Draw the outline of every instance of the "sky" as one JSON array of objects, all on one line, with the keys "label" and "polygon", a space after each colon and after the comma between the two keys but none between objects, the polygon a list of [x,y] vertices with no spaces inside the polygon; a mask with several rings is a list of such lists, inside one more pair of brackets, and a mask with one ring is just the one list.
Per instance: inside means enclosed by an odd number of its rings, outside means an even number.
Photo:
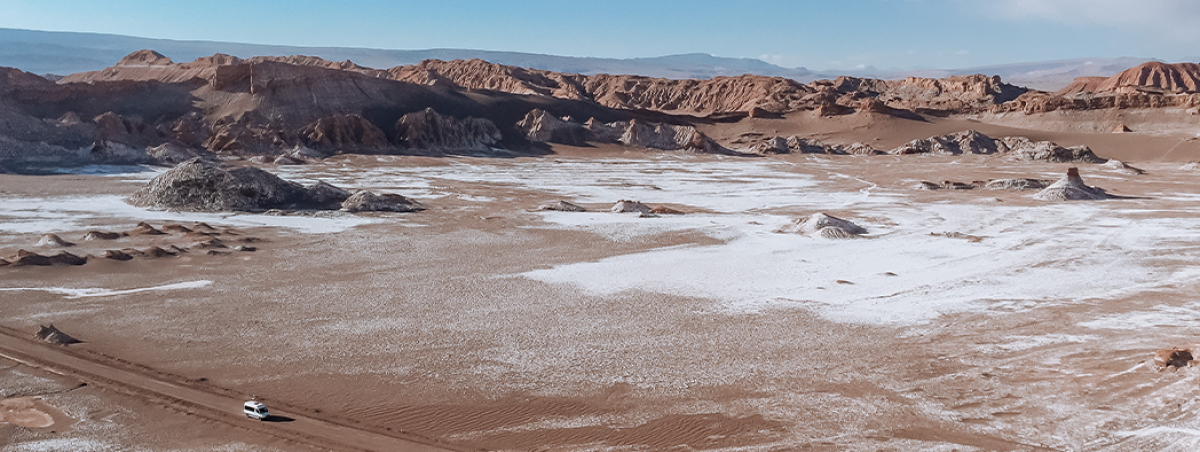
[{"label": "sky", "polygon": [[1200,60],[1200,1],[1186,0],[679,0],[531,1],[465,0],[265,0],[147,1],[125,0],[0,0],[0,27],[55,31],[101,32],[151,38],[307,46],[363,47],[393,49],[461,48],[579,56],[627,58],[689,53],[756,58],[786,67],[804,67],[815,70],[968,68],[988,65],[1075,58],[1129,56],[1173,61]]}]

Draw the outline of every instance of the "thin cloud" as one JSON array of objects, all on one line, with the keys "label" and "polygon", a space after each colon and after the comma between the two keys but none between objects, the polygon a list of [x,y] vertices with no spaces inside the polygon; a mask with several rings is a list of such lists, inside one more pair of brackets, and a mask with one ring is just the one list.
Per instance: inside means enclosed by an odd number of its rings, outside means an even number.
[{"label": "thin cloud", "polygon": [[999,17],[1017,20],[1042,20],[1066,25],[1083,27],[1102,26],[1122,29],[1144,35],[1175,39],[1200,40],[1200,28],[1195,25],[1200,22],[1200,2],[1192,0],[998,0],[977,3]]}]

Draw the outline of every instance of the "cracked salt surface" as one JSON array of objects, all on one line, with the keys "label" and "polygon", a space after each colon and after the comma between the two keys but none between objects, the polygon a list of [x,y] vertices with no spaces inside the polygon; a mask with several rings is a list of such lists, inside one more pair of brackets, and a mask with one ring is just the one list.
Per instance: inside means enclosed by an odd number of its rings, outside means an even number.
[{"label": "cracked salt surface", "polygon": [[62,295],[68,299],[115,296],[148,292],[195,289],[205,288],[213,283],[208,280],[199,280],[151,287],[127,289],[87,288],[62,288],[58,287],[42,288],[0,288],[0,292],[39,291]]},{"label": "cracked salt surface", "polygon": [[378,218],[368,218],[340,212],[321,212],[321,216],[280,216],[246,213],[210,213],[186,212],[146,209],[128,204],[123,196],[113,195],[73,196],[38,198],[0,197],[0,232],[15,233],[44,233],[70,231],[91,227],[98,218],[126,218],[139,221],[205,222],[210,224],[239,227],[280,227],[313,234],[336,232],[362,225],[380,222]]},{"label": "cracked salt surface", "polygon": [[[1122,206],[1065,203],[1019,206],[984,203],[908,203],[907,192],[884,188],[839,172],[838,164],[814,161],[799,170],[817,172],[858,188],[829,189],[813,175],[796,172],[799,166],[780,161],[696,160],[682,155],[655,158],[452,164],[432,167],[388,167],[365,169],[330,164],[283,168],[289,180],[323,180],[353,188],[397,188],[416,197],[447,197],[431,181],[448,180],[539,190],[579,203],[612,203],[620,198],[687,206],[711,212],[649,218],[605,212],[572,213],[541,212],[549,227],[589,231],[619,242],[669,232],[694,231],[726,242],[718,245],[670,247],[528,272],[521,276],[549,283],[571,284],[594,296],[636,290],[714,299],[722,311],[741,312],[797,307],[812,309],[834,320],[886,324],[920,324],[945,313],[998,308],[1022,310],[1046,303],[1066,303],[1087,299],[1110,299],[1200,278],[1200,266],[1156,267],[1153,255],[1196,236],[1195,209],[1165,208],[1152,210],[1162,218],[1140,218],[1152,207],[1144,203]],[[868,239],[836,241],[771,232],[797,218],[816,211],[838,211],[871,231]],[[979,244],[929,234],[952,231],[986,238]]]}]

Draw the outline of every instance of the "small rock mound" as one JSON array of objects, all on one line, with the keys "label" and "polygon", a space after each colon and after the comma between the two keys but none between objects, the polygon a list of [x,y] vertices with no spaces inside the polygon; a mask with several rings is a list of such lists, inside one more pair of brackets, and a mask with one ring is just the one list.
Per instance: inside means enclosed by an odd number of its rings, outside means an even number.
[{"label": "small rock mound", "polygon": [[160,247],[155,246],[153,247],[147,248],[139,251],[140,255],[144,257],[151,258],[175,257],[177,253],[164,249]]},{"label": "small rock mound", "polygon": [[127,231],[126,235],[134,236],[145,235],[165,235],[165,233],[155,228],[151,225],[145,222],[139,222],[134,228],[129,231]]},{"label": "small rock mound", "polygon": [[93,230],[88,232],[84,237],[84,241],[105,240],[115,240],[120,238],[123,235],[119,233],[101,231],[97,231]]},{"label": "small rock mound", "polygon": [[939,183],[928,181],[920,181],[915,187],[916,189],[935,190],[947,189],[950,190],[970,190],[976,188],[976,184],[971,184],[954,181],[944,181]]},{"label": "small rock mound", "polygon": [[341,210],[347,212],[389,211],[392,212],[411,212],[425,210],[424,206],[417,202],[398,194],[386,194],[377,195],[369,191],[362,190],[349,197],[341,205]]},{"label": "small rock mound", "polygon": [[1107,159],[1099,157],[1087,146],[1064,147],[1050,141],[1034,142],[1022,137],[1009,137],[1002,140],[1009,148],[1008,158],[1019,161],[1036,161],[1052,163],[1070,163],[1101,164],[1107,162]]},{"label": "small rock mound", "polygon": [[547,203],[540,206],[535,210],[542,211],[552,211],[575,212],[584,212],[588,211],[584,207],[568,202],[559,200],[555,202]]},{"label": "small rock mound", "polygon": [[1112,133],[1129,133],[1133,132],[1130,128],[1123,124],[1118,124],[1112,131]]},{"label": "small rock mound", "polygon": [[53,255],[46,256],[31,252],[22,249],[18,251],[16,256],[7,259],[10,265],[17,266],[36,266],[67,265],[77,266],[86,264],[86,259],[63,251]]},{"label": "small rock mound", "polygon": [[59,345],[67,345],[79,343],[83,342],[63,332],[52,325],[47,326],[40,326],[39,330],[34,335],[36,339],[49,343]]},{"label": "small rock mound", "polygon": [[1187,367],[1193,359],[1193,356],[1189,349],[1176,348],[1170,349],[1161,349],[1155,351],[1154,364],[1161,369],[1165,369],[1169,367],[1173,367],[1178,368]]},{"label": "small rock mound", "polygon": [[853,238],[866,234],[867,230],[849,221],[828,215],[822,212],[817,212],[777,231],[781,233],[796,233],[832,239]]},{"label": "small rock mound", "polygon": [[898,155],[928,154],[947,155],[980,154],[993,154],[1004,150],[996,140],[974,130],[966,131],[922,139],[914,140],[890,151],[889,154]]},{"label": "small rock mound", "polygon": [[152,207],[199,211],[263,211],[275,208],[292,209],[315,208],[320,209],[333,208],[325,199],[314,195],[312,190],[295,183],[283,180],[271,173],[252,167],[225,169],[215,163],[196,158],[184,162],[152,179],[146,186],[138,190],[129,201],[135,205]]},{"label": "small rock mound", "polygon": [[1110,170],[1126,174],[1135,175],[1140,175],[1145,174],[1145,171],[1139,168],[1134,167],[1125,163],[1114,159],[1111,159],[1102,166]]},{"label": "small rock mound", "polygon": [[625,213],[633,212],[650,214],[653,209],[647,205],[637,201],[625,200],[619,200],[611,209],[612,212]]},{"label": "small rock mound", "polygon": [[103,252],[102,257],[106,259],[121,261],[127,261],[133,259],[133,256],[120,250],[107,250]]},{"label": "small rock mound", "polygon": [[71,247],[77,245],[74,243],[66,241],[57,235],[52,233],[43,235],[36,246],[41,247]]},{"label": "small rock mound", "polygon": [[1069,168],[1066,176],[1047,187],[1034,196],[1035,199],[1047,201],[1088,200],[1104,200],[1110,197],[1102,188],[1087,186],[1080,176],[1077,168]]},{"label": "small rock mound", "polygon": [[1054,181],[1041,179],[1023,178],[1017,178],[1013,179],[1003,179],[991,180],[984,185],[984,188],[990,190],[1015,190],[1042,189],[1047,187]]}]

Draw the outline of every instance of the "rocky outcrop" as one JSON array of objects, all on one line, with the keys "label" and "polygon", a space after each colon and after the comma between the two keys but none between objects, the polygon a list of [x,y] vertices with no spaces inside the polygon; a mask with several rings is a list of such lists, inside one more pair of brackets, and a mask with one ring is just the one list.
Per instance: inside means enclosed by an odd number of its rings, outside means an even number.
[{"label": "rocky outcrop", "polygon": [[341,210],[347,212],[371,212],[375,211],[398,212],[411,212],[425,210],[424,206],[417,202],[403,196],[396,194],[388,194],[388,193],[377,195],[369,191],[362,190],[347,198],[341,205]]},{"label": "rocky outcrop", "polygon": [[1139,168],[1135,167],[1114,159],[1110,159],[1105,163],[1102,166],[1111,171],[1132,175],[1140,175],[1145,174],[1145,171]]},{"label": "rocky outcrop", "polygon": [[524,134],[526,139],[530,141],[543,143],[547,142],[564,144],[576,146],[581,146],[591,139],[591,135],[585,126],[556,117],[541,109],[530,110],[520,122],[516,123],[516,128]]},{"label": "rocky outcrop", "polygon": [[859,155],[866,155],[873,154],[874,150],[862,143],[856,143],[852,149],[846,147],[826,144],[821,141],[793,136],[787,137],[773,137],[751,147],[747,151],[751,153],[760,155],[783,154],[818,154],[841,155],[853,153],[859,153]]},{"label": "rocky outcrop", "polygon": [[933,155],[964,155],[969,154],[992,155],[1003,155],[1011,159],[1021,161],[1037,161],[1055,163],[1103,163],[1108,160],[1096,156],[1086,145],[1067,148],[1049,141],[1035,142],[1023,137],[1009,137],[995,139],[973,130],[966,131],[911,141],[888,152],[894,155],[928,154]]},{"label": "rocky outcrop", "polygon": [[834,239],[854,238],[866,234],[867,230],[849,221],[828,215],[822,212],[818,212],[776,231],[780,233],[790,233],[803,234],[818,237]]},{"label": "rocky outcrop", "polygon": [[406,114],[398,120],[395,126],[395,144],[405,148],[438,151],[488,151],[503,138],[499,130],[490,120],[470,117],[461,119],[439,114],[430,107],[422,111]]},{"label": "rocky outcrop", "polygon": [[83,265],[87,262],[85,258],[63,251],[50,255],[43,255],[25,250],[20,249],[15,256],[5,259],[7,265],[18,266],[42,266],[61,265],[76,266]]},{"label": "rocky outcrop", "polygon": [[993,154],[1007,150],[1002,148],[1005,144],[972,129],[967,131],[932,137],[924,139],[914,140],[890,151],[889,154],[900,155],[924,154],[945,155],[984,154]]},{"label": "rocky outcrop", "polygon": [[285,181],[268,172],[252,167],[225,169],[215,163],[196,158],[180,164],[154,178],[130,198],[131,203],[141,206],[198,211],[263,211],[271,209],[316,209],[337,208],[328,195],[330,190],[320,185],[308,188],[293,182]]},{"label": "rocky outcrop", "polygon": [[1024,137],[1007,137],[1002,140],[1008,149],[1006,153],[1008,158],[1019,161],[1035,161],[1053,163],[1074,163],[1097,164],[1105,163],[1107,159],[1096,156],[1092,150],[1086,146],[1064,147],[1050,141],[1034,142]]},{"label": "rocky outcrop", "polygon": [[1014,179],[999,179],[988,181],[983,188],[990,190],[1019,190],[1042,189],[1047,187],[1055,181],[1042,179],[1022,178],[1016,178]]},{"label": "rocky outcrop", "polygon": [[629,123],[617,141],[627,146],[664,150],[683,150],[708,153],[722,153],[728,151],[692,126],[645,122],[634,120]]},{"label": "rocky outcrop", "polygon": [[41,341],[57,345],[67,345],[81,343],[83,342],[61,331],[52,324],[48,326],[43,326],[39,325],[39,329],[34,335],[35,338]]},{"label": "rocky outcrop", "polygon": [[299,130],[300,139],[307,145],[324,149],[349,150],[377,150],[388,146],[388,141],[384,132],[360,115],[350,114],[346,115],[336,115],[322,118],[307,125]]},{"label": "rocky outcrop", "polygon": [[652,208],[647,205],[637,201],[627,200],[620,200],[610,209],[612,212],[623,213],[640,213],[647,214],[651,213]]},{"label": "rocky outcrop", "polygon": [[1046,201],[1096,200],[1101,200],[1108,199],[1109,195],[1102,188],[1087,186],[1080,176],[1077,168],[1069,168],[1066,176],[1047,187],[1035,195],[1034,198]]}]

